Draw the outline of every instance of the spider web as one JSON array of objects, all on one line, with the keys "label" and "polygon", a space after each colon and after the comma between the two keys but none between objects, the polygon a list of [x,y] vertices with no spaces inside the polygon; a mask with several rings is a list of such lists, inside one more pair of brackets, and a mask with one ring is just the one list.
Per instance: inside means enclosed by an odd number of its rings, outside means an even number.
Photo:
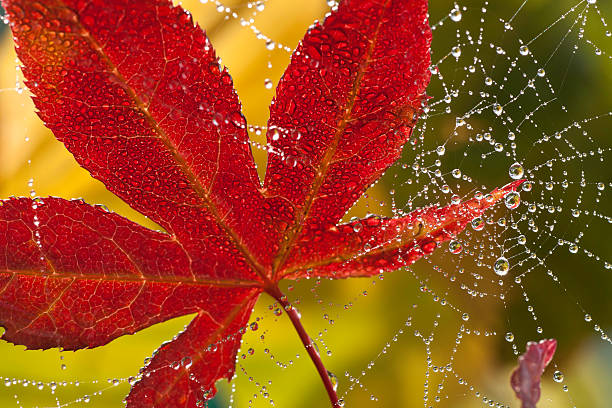
[{"label": "spider web", "polygon": [[[476,196],[486,200],[486,192],[520,177],[528,179],[518,197],[511,197],[472,223],[463,233],[415,265],[373,278],[342,281],[306,280],[284,285],[290,301],[301,310],[305,325],[316,343],[347,407],[416,406],[435,407],[518,406],[509,385],[509,373],[528,341],[555,337],[559,343],[557,354],[544,375],[541,407],[608,406],[611,394],[612,262],[610,237],[612,174],[605,164],[611,148],[612,40],[608,22],[612,5],[602,1],[512,0],[505,2],[439,0],[429,5],[433,34],[430,99],[403,156],[345,217],[369,214],[400,215],[433,203],[444,204]],[[64,353],[58,351],[34,352],[3,344],[0,400],[5,407],[66,406],[118,407],[147,356],[165,339],[171,338],[189,318],[156,326],[130,338],[122,338],[99,350]],[[280,0],[241,2],[201,1],[201,22],[235,77],[250,123],[266,123],[255,106],[268,106],[259,99],[271,98],[275,84],[303,30],[287,34],[283,20],[266,18],[266,12],[304,13],[303,21],[311,21],[337,5],[334,1],[312,0],[292,9]],[[255,311],[238,355],[236,378],[207,406],[211,407],[328,406],[322,386],[289,323],[276,304],[263,298]],[[240,83],[240,62],[224,57],[223,38],[229,32],[252,38],[260,57],[244,58],[242,65],[255,72]],[[267,154],[279,154],[265,145],[265,125],[249,127],[260,172]],[[36,173],[36,150],[27,146],[41,141],[20,140],[13,148],[27,151],[23,174]],[[19,180],[31,195],[42,194],[48,184],[42,175]],[[15,87],[1,89],[2,93],[23,93],[18,75]],[[144,223],[124,206],[112,209]],[[89,202],[105,201],[94,193]]]}]

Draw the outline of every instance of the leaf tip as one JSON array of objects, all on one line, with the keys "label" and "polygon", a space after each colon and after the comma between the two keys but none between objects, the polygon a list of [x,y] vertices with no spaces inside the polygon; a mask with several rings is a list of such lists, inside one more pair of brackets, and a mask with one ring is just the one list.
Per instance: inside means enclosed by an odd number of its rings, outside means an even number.
[{"label": "leaf tip", "polygon": [[541,377],[545,369],[552,359],[557,347],[557,341],[554,339],[547,339],[537,342],[528,342],[525,353],[518,358],[519,365],[512,373],[510,383],[517,397],[521,402],[521,408],[535,408],[540,398],[541,391],[540,387]]}]

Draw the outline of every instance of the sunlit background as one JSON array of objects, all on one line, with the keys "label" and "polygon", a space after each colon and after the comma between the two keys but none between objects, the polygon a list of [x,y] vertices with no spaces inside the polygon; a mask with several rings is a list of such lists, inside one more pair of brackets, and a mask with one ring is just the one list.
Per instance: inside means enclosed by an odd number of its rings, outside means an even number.
[{"label": "sunlit background", "polygon": [[[612,403],[612,344],[604,338],[612,326],[612,283],[610,229],[612,173],[606,163],[611,148],[612,68],[612,42],[607,22],[612,23],[611,2],[551,0],[461,1],[432,1],[430,21],[435,26],[432,63],[438,65],[429,90],[431,108],[403,157],[345,218],[372,213],[391,216],[395,210],[451,201],[443,185],[463,196],[510,182],[508,167],[519,160],[534,188],[522,194],[524,203],[511,215],[504,207],[494,211],[484,231],[471,231],[462,254],[457,258],[445,246],[409,269],[374,278],[331,282],[300,281],[283,287],[300,310],[306,327],[317,343],[328,369],[335,375],[347,407],[439,406],[443,407],[518,406],[509,384],[510,373],[527,340],[555,337],[560,342],[556,357],[544,376],[541,407],[609,407]],[[128,380],[163,341],[171,339],[191,318],[186,317],[160,324],[97,349],[72,352],[26,350],[0,341],[0,407],[64,406],[117,407],[129,391]],[[220,2],[180,1],[204,29],[231,73],[249,124],[265,126],[275,86],[291,57],[283,46],[293,49],[315,19],[322,19],[331,7],[325,0],[275,0],[250,2],[227,0]],[[8,26],[0,23],[0,197],[51,195],[105,204],[109,209],[149,227],[150,223],[89,176],[38,119],[19,72]],[[231,384],[219,383],[220,393],[208,407],[324,407],[329,405],[321,382],[285,315],[277,318],[269,308],[272,299],[262,296],[251,319],[259,319],[257,331],[248,331],[238,356],[237,377]],[[503,289],[491,275],[490,242],[510,246],[512,269]],[[266,159],[265,136],[252,133],[253,151],[262,177]],[[511,224],[513,219],[528,232],[505,231],[500,218]],[[530,253],[517,248],[517,236],[524,234]],[[477,253],[486,245],[484,259],[469,255],[470,248]],[[521,41],[530,42],[526,57],[520,50]],[[561,383],[552,379],[556,369],[564,374]],[[577,255],[568,250],[579,235]],[[458,169],[470,179],[456,179],[453,170]],[[556,163],[546,171],[546,162],[552,158]],[[571,215],[574,208],[583,211],[578,218]],[[504,111],[500,116],[495,111],[497,102]],[[475,296],[475,289],[491,296]],[[519,274],[523,281],[512,286]]]}]

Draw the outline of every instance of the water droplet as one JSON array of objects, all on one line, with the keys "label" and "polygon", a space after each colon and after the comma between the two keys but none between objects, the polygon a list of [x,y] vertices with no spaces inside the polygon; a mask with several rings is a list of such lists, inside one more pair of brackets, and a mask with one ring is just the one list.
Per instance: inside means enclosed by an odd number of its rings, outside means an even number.
[{"label": "water droplet", "polygon": [[469,320],[469,314],[467,313],[463,313],[462,316],[462,320],[467,321]]},{"label": "water droplet", "polygon": [[264,81],[265,88],[268,89],[272,89],[273,85],[272,81],[270,79],[266,78]]},{"label": "water droplet", "polygon": [[524,245],[526,242],[527,241],[525,236],[524,235],[520,235],[518,238],[518,243],[522,245]]},{"label": "water droplet", "polygon": [[327,373],[329,377],[334,390],[335,391],[337,391],[338,387],[338,379],[336,375],[330,371],[328,369]]},{"label": "water droplet", "polygon": [[509,171],[509,175],[512,179],[517,180],[522,178],[524,174],[524,170],[522,165],[520,163],[516,162],[510,166]]},{"label": "water droplet", "polygon": [[529,54],[529,49],[526,45],[522,45],[519,49],[519,51],[521,55],[525,56]]},{"label": "water droplet", "polygon": [[449,243],[449,251],[454,254],[459,254],[462,250],[463,249],[462,245],[459,241],[453,240],[452,239]]},{"label": "water droplet", "polygon": [[570,244],[568,250],[569,248],[569,252],[573,254],[577,253],[579,248],[578,247],[576,244]]},{"label": "water droplet", "polygon": [[537,71],[537,75],[541,77],[544,77],[546,73],[544,69],[543,68],[539,68]]},{"label": "water droplet", "polygon": [[563,382],[564,378],[564,376],[562,372],[558,370],[556,370],[553,374],[553,380],[558,383],[559,383]]},{"label": "water droplet", "polygon": [[456,8],[452,10],[449,15],[452,21],[457,22],[461,21],[462,17],[462,15],[461,11],[457,8]]},{"label": "water droplet", "polygon": [[512,332],[507,332],[505,336],[505,340],[509,342],[513,342],[514,340],[514,336]]},{"label": "water droplet", "polygon": [[461,178],[462,173],[460,169],[456,168],[451,171],[453,177],[459,179],[457,178]]},{"label": "water droplet", "polygon": [[266,43],[266,48],[269,50],[273,50],[275,46],[275,43],[271,40],[267,40]]},{"label": "water droplet", "polygon": [[471,222],[472,228],[477,231],[479,231],[483,229],[485,225],[484,221],[483,220],[481,217],[475,217]]},{"label": "water droplet", "polygon": [[510,268],[510,265],[508,261],[505,257],[500,257],[495,261],[494,266],[494,270],[497,275],[501,276],[505,276],[508,272]]},{"label": "water droplet", "polygon": [[526,192],[532,191],[533,183],[529,181],[522,183],[522,190]]},{"label": "water droplet", "polygon": [[181,364],[185,369],[189,369],[191,367],[192,363],[192,360],[188,355],[181,360]]},{"label": "water droplet", "polygon": [[461,48],[459,46],[455,46],[451,49],[451,53],[455,58],[459,58],[461,54]]},{"label": "water droplet", "polygon": [[587,0],[587,3],[590,4],[595,4],[596,2],[596,0]]},{"label": "water droplet", "polygon": [[497,104],[496,103],[493,107],[493,112],[498,116],[500,116],[503,112],[503,107],[501,105]]},{"label": "water droplet", "polygon": [[518,192],[513,191],[513,192],[508,193],[505,197],[504,201],[507,208],[510,209],[514,209],[518,207],[520,203],[520,196]]},{"label": "water droplet", "polygon": [[441,145],[436,148],[436,152],[439,156],[443,156],[445,153],[445,146],[443,145]]},{"label": "water droplet", "polygon": [[587,323],[588,322],[592,321],[592,318],[590,314],[585,314],[584,319]]}]

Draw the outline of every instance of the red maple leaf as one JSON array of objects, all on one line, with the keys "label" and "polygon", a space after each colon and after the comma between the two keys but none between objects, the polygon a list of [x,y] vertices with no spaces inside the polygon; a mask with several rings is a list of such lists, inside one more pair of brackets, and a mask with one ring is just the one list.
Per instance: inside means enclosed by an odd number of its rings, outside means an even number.
[{"label": "red maple leaf", "polygon": [[520,399],[522,408],[536,408],[536,405],[540,398],[541,391],[540,386],[542,374],[552,359],[556,350],[557,344],[556,340],[552,339],[548,340],[542,340],[539,342],[528,342],[525,353],[518,358],[519,365],[513,372],[511,376],[511,385],[517,397]]},{"label": "red maple leaf", "polygon": [[369,276],[411,264],[463,230],[466,224],[519,185],[519,181],[492,192],[490,197],[442,207],[429,207],[400,218],[369,218],[348,224],[336,225],[353,203],[396,161],[415,124],[429,79],[431,37],[425,0],[346,0],[320,24],[312,26],[294,53],[272,103],[267,135],[271,153],[263,186],[257,176],[241,106],[226,68],[221,68],[209,40],[188,14],[168,0],[4,0],[22,69],[41,119],[73,154],[79,164],[125,202],[163,227],[165,232],[151,231],[101,208],[58,198],[0,200],[0,325],[6,329],[3,339],[33,349],[61,348],[71,350],[101,346],[114,339],[177,316],[195,313],[196,317],[176,339],[160,347],[127,396],[128,407],[193,407],[214,396],[216,380],[233,377],[236,355],[252,309],[261,292],[273,296],[287,312],[326,385],[333,406],[340,406],[327,373],[297,314],[277,287],[280,280],[312,276],[331,278]]}]

